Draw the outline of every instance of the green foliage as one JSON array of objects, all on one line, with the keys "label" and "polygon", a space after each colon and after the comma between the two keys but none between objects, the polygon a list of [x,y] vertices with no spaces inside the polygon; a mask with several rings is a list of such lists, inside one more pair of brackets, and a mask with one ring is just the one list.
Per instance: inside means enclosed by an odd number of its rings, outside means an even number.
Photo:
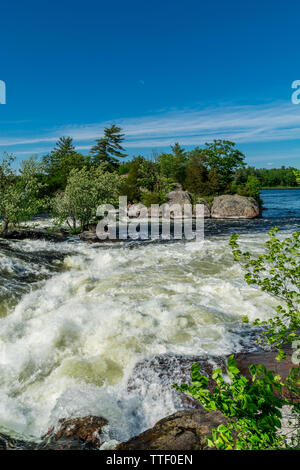
[{"label": "green foliage", "polygon": [[225,192],[229,192],[234,176],[234,172],[239,168],[244,167],[244,156],[240,151],[235,148],[235,144],[229,141],[215,140],[211,143],[207,143],[204,148],[197,147],[189,153],[189,164],[186,171],[186,176],[185,185],[186,189],[195,194],[204,196],[207,195],[217,195]]},{"label": "green foliage", "polygon": [[108,165],[108,169],[112,171],[118,167],[118,159],[123,158],[127,156],[124,152],[122,145],[125,136],[121,132],[122,128],[115,125],[111,125],[110,127],[104,129],[104,137],[96,140],[96,144],[92,148],[90,152],[90,162],[93,166],[97,166],[102,163],[106,163]]},{"label": "green foliage", "polygon": [[198,147],[189,153],[189,163],[187,167],[186,172],[185,187],[190,193],[198,195],[208,195],[208,186],[207,182],[208,178],[208,172],[203,160],[202,150]]},{"label": "green foliage", "polygon": [[[140,201],[145,198],[151,198],[159,199],[164,203],[166,199],[165,194],[172,189],[171,180],[159,174],[157,166],[152,160],[148,160],[141,156],[138,156],[132,160],[127,178],[123,180],[122,189],[122,194],[127,196],[129,202],[135,203]],[[147,193],[155,194],[155,196],[151,196]]]},{"label": "green foliage", "polygon": [[257,169],[253,167],[249,167],[238,169],[235,173],[235,184],[243,189],[245,187],[247,180],[249,176],[255,176],[260,181],[260,185],[263,187],[273,188],[278,187],[297,187],[296,175],[295,172],[300,171],[290,167],[288,169],[284,166],[280,167],[282,168]]},{"label": "green foliage", "polygon": [[7,232],[9,223],[15,224],[29,219],[38,212],[41,207],[41,202],[38,198],[39,192],[43,184],[38,180],[37,176],[40,172],[41,168],[40,164],[32,157],[29,160],[22,162],[19,174],[11,167],[15,159],[13,156],[5,154],[0,163],[0,215],[3,219],[3,230],[4,234]]},{"label": "green foliage", "polygon": [[86,228],[90,224],[96,220],[96,212],[99,205],[107,203],[112,204],[116,202],[120,188],[120,177],[115,173],[108,172],[105,163],[95,168],[84,168],[80,170],[76,169],[71,171],[68,179],[66,188],[64,193],[56,196],[53,201],[53,210],[58,219],[59,223],[67,223],[71,229],[76,231],[79,225],[81,230]]},{"label": "green foliage", "polygon": [[148,191],[142,194],[142,202],[146,207],[150,207],[152,204],[156,204],[160,205],[166,202],[167,200],[165,193],[161,192],[152,192]]},{"label": "green foliage", "polygon": [[132,160],[129,171],[128,176],[123,181],[121,189],[121,194],[125,196],[126,194],[128,201],[134,203],[140,201],[141,197],[140,180],[143,176],[142,167],[144,159],[141,155]]},{"label": "green foliage", "polygon": [[219,411],[228,419],[226,423],[214,429],[211,436],[208,440],[208,445],[221,450],[247,450],[275,448],[282,444],[282,440],[277,433],[281,426],[281,414],[280,410],[285,401],[277,395],[282,389],[283,383],[280,376],[266,370],[264,366],[250,366],[251,381],[241,375],[233,356],[228,357],[226,373],[229,379],[225,379],[221,369],[215,369],[210,377],[215,385],[211,391],[209,387],[209,378],[200,374],[200,364],[194,363],[191,367],[191,384],[176,385],[172,386],[179,391],[188,394],[197,400],[209,411]]},{"label": "green foliage", "polygon": [[296,180],[297,185],[300,185],[300,170],[293,170],[294,175]]},{"label": "green foliage", "polygon": [[245,278],[247,283],[258,287],[279,299],[282,303],[276,308],[277,313],[274,317],[267,321],[256,320],[255,325],[269,326],[264,332],[267,342],[278,350],[278,358],[284,357],[285,354],[283,348],[286,344],[291,344],[297,337],[300,324],[300,314],[299,310],[300,298],[300,267],[299,263],[300,255],[300,231],[294,233],[289,237],[281,241],[276,236],[278,231],[276,227],[269,232],[269,239],[265,244],[265,253],[255,257],[248,252],[241,251],[237,242],[238,238],[236,234],[231,237],[230,244],[233,251],[234,259],[242,264],[246,271]]},{"label": "green foliage", "polygon": [[233,175],[236,170],[245,166],[244,160],[245,155],[236,148],[234,143],[229,141],[223,140],[215,140],[211,143],[206,143],[203,151],[205,160],[206,160],[209,169],[216,169],[218,173],[221,180],[223,186],[225,187],[230,184],[233,178]]},{"label": "green foliage", "polygon": [[181,146],[176,142],[175,145],[171,147],[172,153],[164,153],[160,154],[157,160],[158,171],[161,176],[168,179],[170,183],[179,182],[180,184],[184,184],[185,178],[185,174],[188,161],[188,157],[187,154]]},{"label": "green foliage", "polygon": [[47,184],[47,191],[51,194],[57,191],[62,190],[65,188],[69,174],[72,169],[80,169],[87,164],[85,157],[76,151],[71,137],[61,137],[57,142],[55,148],[47,155],[43,157],[44,170],[46,174],[45,180]]},{"label": "green foliage", "polygon": [[[226,423],[212,430],[212,434],[207,441],[209,446],[214,446],[218,449],[226,450],[235,449],[239,450],[284,449],[299,447],[300,434],[290,437],[279,434],[282,405],[288,405],[295,422],[299,424],[300,410],[299,390],[300,380],[300,367],[290,368],[288,377],[284,382],[279,375],[261,365],[249,365],[251,381],[242,376],[232,355],[227,360],[227,378],[224,377],[221,369],[215,369],[210,378],[200,375],[200,366],[194,363],[191,369],[191,384],[175,385],[176,389],[195,398],[209,411],[219,410],[227,419]],[[234,257],[246,270],[245,278],[248,284],[256,286],[280,300],[281,304],[276,308],[277,314],[267,321],[256,320],[254,324],[264,327],[265,341],[278,352],[277,360],[285,357],[284,346],[299,343],[300,268],[299,264],[300,232],[296,232],[282,241],[276,236],[278,228],[274,227],[269,233],[269,239],[265,244],[265,253],[255,257],[248,252],[242,252],[237,242],[238,235],[232,235],[230,242]],[[248,323],[248,317],[243,315],[243,322]],[[211,392],[212,380],[216,384]]]}]

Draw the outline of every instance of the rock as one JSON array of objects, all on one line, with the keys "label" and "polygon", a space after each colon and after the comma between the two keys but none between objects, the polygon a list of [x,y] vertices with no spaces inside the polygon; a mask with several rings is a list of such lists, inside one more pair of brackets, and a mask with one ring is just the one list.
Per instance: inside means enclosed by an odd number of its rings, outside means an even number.
[{"label": "rock", "polygon": [[143,203],[138,203],[136,204],[128,205],[128,216],[129,218],[144,217],[146,218],[148,215],[148,210],[145,205],[141,204]]},{"label": "rock", "polygon": [[198,208],[198,211],[196,205],[198,205],[200,204],[204,206],[204,218],[210,218],[211,216],[211,212],[210,207],[208,203],[205,199],[201,199],[201,198],[196,201],[196,204],[193,209],[193,215],[197,217],[202,215],[202,213]]},{"label": "rock", "polygon": [[89,230],[90,231],[85,231],[80,233],[79,236],[80,239],[85,242],[90,243],[115,242],[119,242],[123,241],[123,240],[116,238],[117,239],[110,238],[106,238],[102,239],[98,238],[97,233],[93,231]]},{"label": "rock", "polygon": [[128,382],[128,391],[137,394],[142,394],[149,393],[153,395],[159,390],[163,396],[168,397],[172,395],[171,399],[176,409],[193,409],[201,407],[200,403],[195,399],[177,391],[171,387],[174,383],[181,384],[190,382],[190,373],[191,365],[195,362],[200,363],[200,374],[210,376],[213,370],[220,367],[225,371],[225,358],[221,357],[195,356],[187,356],[164,354],[149,359],[145,359],[138,363],[136,365]]},{"label": "rock", "polygon": [[58,233],[51,233],[44,231],[40,230],[18,229],[9,230],[3,238],[7,239],[16,240],[23,240],[27,239],[36,240],[47,240],[55,242],[59,242],[63,241],[66,237],[66,233],[62,231]]},{"label": "rock", "polygon": [[197,410],[187,410],[179,411],[159,421],[154,427],[127,441],[118,445],[116,451],[131,450],[180,450],[187,451],[208,449],[206,442],[206,437],[210,435],[213,428],[227,421],[220,412],[209,412],[203,409]]},{"label": "rock", "polygon": [[182,217],[182,216],[184,212],[184,205],[186,204],[191,206],[192,203],[190,194],[186,191],[179,190],[175,190],[168,193],[167,196],[168,199],[166,205],[163,205],[163,213],[167,218],[168,216],[168,210],[166,210],[167,206],[178,206],[178,208],[171,208],[171,213],[173,217],[173,218]]},{"label": "rock", "polygon": [[168,200],[168,204],[179,204],[183,207],[184,204],[191,204],[191,197],[188,191],[179,190],[176,190],[172,191],[167,194]]},{"label": "rock", "polygon": [[[249,366],[252,364],[257,365],[262,364],[269,370],[273,371],[281,376],[284,381],[289,374],[290,369],[296,365],[292,361],[292,351],[289,347],[286,352],[287,352],[287,357],[278,362],[276,359],[276,352],[264,352],[242,353],[236,355],[235,359],[237,363],[237,366],[241,373],[243,375],[250,380],[251,376],[249,370]],[[288,396],[288,391],[284,388],[282,392],[283,396]],[[293,397],[289,395],[290,400],[297,399],[297,397]]]},{"label": "rock", "polygon": [[254,218],[260,216],[260,208],[258,203],[252,198],[242,196],[236,195],[225,195],[219,196],[214,198],[211,210],[211,218]]},{"label": "rock", "polygon": [[99,448],[102,443],[100,436],[103,428],[108,423],[107,420],[101,417],[91,416],[80,418],[75,418],[67,420],[61,420],[59,430],[50,429],[41,439],[41,441],[26,440],[21,437],[12,437],[3,433],[0,433],[0,450],[95,450]]},{"label": "rock", "polygon": [[171,183],[172,191],[179,191],[183,190],[183,189],[182,185],[178,182],[173,182],[175,183]]},{"label": "rock", "polygon": [[28,440],[28,441],[24,440],[21,438],[14,438],[7,435],[3,433],[0,433],[0,450],[36,450],[37,448],[37,443]]},{"label": "rock", "polygon": [[99,242],[99,238],[97,236],[96,232],[92,231],[84,231],[79,234],[79,238],[83,241],[90,243],[92,243]]},{"label": "rock", "polygon": [[148,215],[149,219],[150,217],[154,218],[158,218],[162,216],[162,211],[161,207],[152,207],[148,208]]},{"label": "rock", "polygon": [[73,445],[82,443],[95,448],[99,448],[102,443],[100,436],[103,427],[109,423],[105,418],[94,416],[88,416],[81,418],[74,418],[67,420],[60,420],[60,425],[58,430],[51,429],[41,438],[46,440],[48,448],[50,443],[59,445],[71,443]]}]

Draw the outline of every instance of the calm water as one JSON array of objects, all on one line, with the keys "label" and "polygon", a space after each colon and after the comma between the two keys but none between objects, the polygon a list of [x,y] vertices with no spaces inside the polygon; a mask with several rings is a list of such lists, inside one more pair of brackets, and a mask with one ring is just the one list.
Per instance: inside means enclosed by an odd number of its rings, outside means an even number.
[{"label": "calm water", "polygon": [[264,202],[264,206],[268,209],[263,212],[263,217],[268,218],[300,218],[300,189],[285,189],[279,190],[273,189],[275,190],[264,190],[261,192],[261,196]]},{"label": "calm water", "polygon": [[161,383],[161,376],[146,364],[138,376],[134,371],[136,364],[156,357],[180,355],[222,355],[254,348],[249,329],[241,319],[246,313],[252,321],[257,317],[268,318],[273,314],[277,301],[245,283],[241,267],[233,261],[231,251],[228,245],[229,233],[236,232],[241,233],[241,244],[248,250],[259,254],[266,239],[266,230],[276,224],[281,230],[280,237],[300,228],[300,190],[274,190],[261,193],[267,208],[262,219],[233,221],[207,220],[205,242],[142,243],[121,243],[90,246],[75,240],[57,244],[44,241],[2,241],[0,248],[0,428],[38,438],[61,418],[94,414],[108,418],[107,440],[124,440],[153,425],[156,421],[179,408],[176,393]]}]

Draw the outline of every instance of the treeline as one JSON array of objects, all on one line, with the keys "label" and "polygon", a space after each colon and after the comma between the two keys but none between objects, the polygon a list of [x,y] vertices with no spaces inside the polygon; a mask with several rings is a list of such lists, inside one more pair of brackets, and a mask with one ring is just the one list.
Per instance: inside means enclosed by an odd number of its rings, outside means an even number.
[{"label": "treeline", "polygon": [[87,156],[77,151],[71,137],[60,137],[52,151],[39,160],[31,158],[22,163],[19,173],[13,167],[14,156],[5,155],[0,163],[0,215],[3,221],[3,231],[7,230],[9,225],[28,219],[42,209],[50,210],[60,223],[67,223],[72,230],[83,229],[96,220],[96,210],[100,203],[115,203],[119,195],[126,195],[129,203],[142,202],[147,206],[164,203],[170,190],[178,188],[189,191],[195,204],[201,197],[209,200],[220,194],[238,194],[258,199],[262,186],[286,186],[295,187],[300,184],[299,171],[292,168],[261,170],[245,166],[245,155],[238,150],[233,142],[222,140],[216,140],[188,151],[177,143],[167,152],[158,153],[151,158],[146,158],[140,155],[128,161],[123,145],[125,137],[120,127],[113,125],[104,130],[104,135],[95,142]]},{"label": "treeline", "polygon": [[259,181],[262,187],[271,188],[282,187],[286,187],[291,188],[299,186],[299,182],[297,180],[297,176],[298,170],[292,167],[287,167],[283,166],[280,168],[264,169],[266,168],[258,169],[250,166],[237,171],[236,176],[237,183],[243,185],[247,180],[249,176],[255,176]]}]

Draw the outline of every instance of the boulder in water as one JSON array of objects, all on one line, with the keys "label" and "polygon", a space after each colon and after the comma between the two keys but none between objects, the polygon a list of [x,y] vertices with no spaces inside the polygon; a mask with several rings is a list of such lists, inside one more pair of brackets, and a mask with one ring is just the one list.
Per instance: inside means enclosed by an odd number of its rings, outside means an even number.
[{"label": "boulder in water", "polygon": [[206,442],[206,438],[210,435],[213,428],[225,423],[227,419],[219,412],[209,412],[203,409],[187,410],[179,411],[161,420],[152,428],[145,431],[139,435],[130,439],[129,441],[122,443],[117,446],[116,450],[182,450],[187,451],[208,449]]},{"label": "boulder in water", "polygon": [[211,210],[211,218],[238,218],[242,219],[247,218],[255,218],[260,216],[260,207],[258,203],[255,199],[242,196],[236,195],[225,195],[219,196],[214,198]]},{"label": "boulder in water", "polygon": [[77,447],[80,442],[93,448],[99,448],[102,443],[100,437],[103,427],[109,423],[105,418],[90,415],[82,418],[74,418],[67,420],[61,420],[58,430],[51,429],[42,437],[43,439],[47,438],[47,448],[49,448],[49,444],[55,445],[65,444],[65,445],[71,442],[77,442]]}]

